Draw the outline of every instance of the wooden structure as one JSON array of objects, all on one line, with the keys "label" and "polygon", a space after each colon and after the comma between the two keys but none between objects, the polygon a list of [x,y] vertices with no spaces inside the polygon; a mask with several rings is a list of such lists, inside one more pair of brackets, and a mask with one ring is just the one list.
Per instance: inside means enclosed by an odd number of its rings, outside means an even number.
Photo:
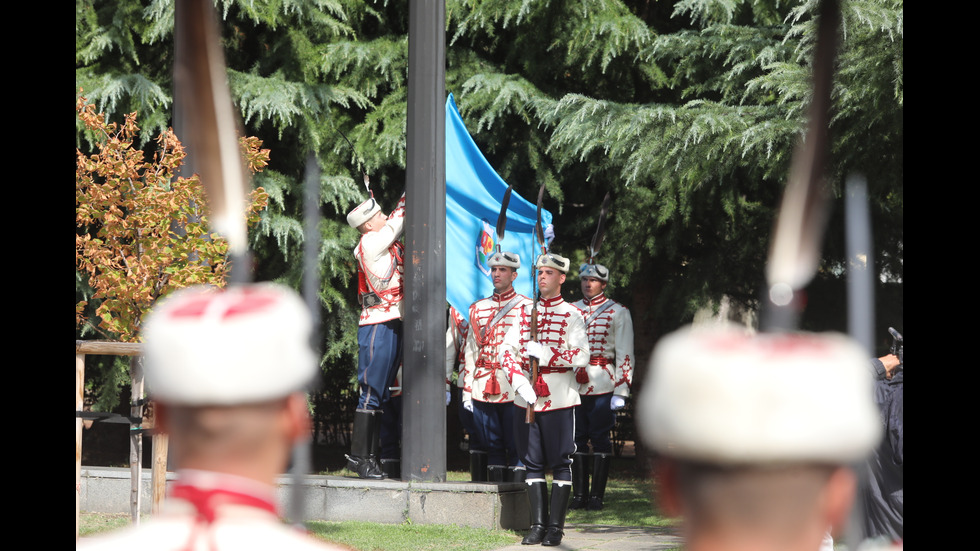
[{"label": "wooden structure", "polygon": [[[139,430],[132,430],[141,427],[143,414],[143,384],[142,361],[143,345],[139,343],[128,343],[108,341],[92,341],[76,340],[75,374],[76,404],[76,424],[75,428],[76,450],[76,540],[79,530],[80,482],[82,447],[82,419],[79,414],[84,410],[84,375],[86,355],[109,355],[134,357],[131,370],[131,403],[130,418],[141,420],[138,424],[130,423],[130,449],[131,487],[130,510],[134,525],[139,523],[141,499],[140,485],[142,465],[142,437]],[[152,490],[152,510],[157,511],[165,493],[167,446],[167,438],[156,434],[153,439]]]}]

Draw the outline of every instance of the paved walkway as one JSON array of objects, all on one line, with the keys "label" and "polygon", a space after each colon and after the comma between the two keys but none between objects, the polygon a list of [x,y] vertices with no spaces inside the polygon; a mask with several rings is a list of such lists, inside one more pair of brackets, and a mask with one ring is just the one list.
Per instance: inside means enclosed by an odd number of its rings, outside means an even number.
[{"label": "paved walkway", "polygon": [[[682,549],[682,538],[671,534],[671,530],[666,528],[645,528],[579,524],[577,525],[566,525],[562,545],[548,549],[569,550],[637,551]],[[518,543],[500,548],[496,551],[530,551],[540,546],[525,546]]]}]

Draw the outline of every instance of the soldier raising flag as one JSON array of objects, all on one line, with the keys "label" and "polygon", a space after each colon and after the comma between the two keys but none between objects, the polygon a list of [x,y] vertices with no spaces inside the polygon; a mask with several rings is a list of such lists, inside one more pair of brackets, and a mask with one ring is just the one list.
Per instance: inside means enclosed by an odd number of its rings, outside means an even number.
[{"label": "soldier raising flag", "polygon": [[405,199],[404,193],[391,214],[386,216],[372,194],[370,198],[359,205],[347,215],[348,224],[361,232],[361,237],[354,253],[358,266],[358,299],[362,307],[358,332],[359,357],[357,378],[360,389],[360,395],[354,419],[351,454],[347,456],[349,468],[363,478],[379,479],[384,477],[379,461],[381,409],[401,362],[402,312],[404,258],[404,247],[400,240],[404,229]]}]

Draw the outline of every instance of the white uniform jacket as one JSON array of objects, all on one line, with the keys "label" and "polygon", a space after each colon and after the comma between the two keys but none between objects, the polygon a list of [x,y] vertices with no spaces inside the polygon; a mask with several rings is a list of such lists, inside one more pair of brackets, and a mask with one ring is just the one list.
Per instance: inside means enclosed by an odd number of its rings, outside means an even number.
[{"label": "white uniform jacket", "polygon": [[404,194],[380,231],[371,231],[364,233],[353,253],[359,265],[359,301],[362,305],[359,326],[370,325],[402,318],[403,276],[403,267],[404,246],[399,240],[404,230],[405,198]]},{"label": "white uniform jacket", "polygon": [[161,512],[139,525],[97,537],[80,539],[75,548],[93,551],[234,551],[252,549],[319,551],[344,549],[310,537],[301,531],[282,522],[275,512],[276,489],[255,481],[220,473],[187,470],[180,472],[172,491],[184,497],[169,496],[161,508]]},{"label": "white uniform jacket", "polygon": [[482,299],[472,304],[469,310],[470,330],[467,336],[464,352],[465,372],[465,382],[463,388],[463,400],[474,400],[482,402],[499,403],[513,402],[515,395],[506,372],[501,368],[500,359],[501,347],[508,330],[519,318],[522,307],[531,304],[531,300],[512,289],[501,294],[494,293],[491,297]]},{"label": "white uniform jacket", "polygon": [[[587,366],[589,359],[589,347],[582,312],[559,296],[554,298],[538,300],[537,342],[543,347],[543,356],[539,362],[539,378],[535,381],[531,381],[531,367],[526,354],[526,345],[530,338],[530,327],[532,304],[527,304],[521,309],[519,322],[512,325],[505,336],[501,354],[502,367],[506,372],[511,385],[516,388],[528,380],[534,387],[537,399],[533,410],[540,412],[573,407],[581,403],[574,372],[577,368]],[[526,408],[527,404],[519,394],[515,397],[515,406]]]},{"label": "white uniform jacket", "polygon": [[459,373],[457,377],[457,387],[462,388],[464,385],[465,368],[463,356],[463,350],[468,332],[469,324],[455,308],[450,305],[449,312],[449,326],[447,329],[446,340],[445,364],[447,387],[451,384],[453,372],[455,372],[458,360]]},{"label": "white uniform jacket", "polygon": [[624,397],[628,396],[632,385],[634,357],[634,343],[632,319],[629,310],[619,303],[608,298],[602,293],[590,300],[584,299],[573,304],[583,312],[588,324],[587,331],[591,353],[589,364],[583,371],[577,374],[580,395],[598,395],[612,393]]}]

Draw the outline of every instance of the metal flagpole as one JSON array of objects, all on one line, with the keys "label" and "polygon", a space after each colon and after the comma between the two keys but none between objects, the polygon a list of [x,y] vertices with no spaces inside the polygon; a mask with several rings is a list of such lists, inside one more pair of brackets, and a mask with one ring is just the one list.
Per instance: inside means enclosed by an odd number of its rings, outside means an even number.
[{"label": "metal flagpole", "polygon": [[445,259],[445,8],[443,0],[420,0],[409,3],[409,66],[407,132],[405,304],[403,331],[403,382],[402,480],[444,481],[446,477],[446,438],[445,375],[443,362],[446,312]]}]

